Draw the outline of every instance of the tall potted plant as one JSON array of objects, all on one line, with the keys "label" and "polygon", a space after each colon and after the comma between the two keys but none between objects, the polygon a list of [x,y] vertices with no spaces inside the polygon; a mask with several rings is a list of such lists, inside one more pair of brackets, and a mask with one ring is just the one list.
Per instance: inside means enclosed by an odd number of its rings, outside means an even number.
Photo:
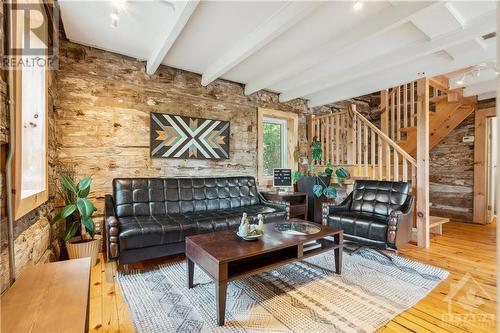
[{"label": "tall potted plant", "polygon": [[307,193],[308,197],[308,216],[310,220],[318,223],[321,222],[321,205],[323,201],[336,199],[337,195],[336,190],[330,183],[333,172],[333,168],[331,164],[327,164],[323,172],[317,172],[316,165],[321,163],[323,153],[320,141],[314,140],[311,146],[311,156],[313,163],[309,163],[307,157],[298,157],[299,170],[294,172],[292,176],[298,191],[301,192]]},{"label": "tall potted plant", "polygon": [[[90,192],[90,187],[92,180],[89,176],[85,177],[76,184],[67,174],[60,173],[60,183],[64,190],[63,192],[66,205],[59,212],[51,221],[51,225],[63,219],[69,219],[64,236],[65,243],[69,258],[72,259],[87,257],[91,257],[91,263],[93,267],[96,263],[98,254],[101,247],[101,235],[95,235],[95,225],[92,218],[93,213],[96,209],[93,203],[87,197]],[[79,230],[81,235],[76,236]]]}]

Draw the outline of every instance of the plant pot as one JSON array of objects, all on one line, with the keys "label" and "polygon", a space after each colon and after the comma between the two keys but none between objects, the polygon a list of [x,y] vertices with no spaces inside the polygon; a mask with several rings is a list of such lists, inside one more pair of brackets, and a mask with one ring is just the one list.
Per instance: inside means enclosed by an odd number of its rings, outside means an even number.
[{"label": "plant pot", "polygon": [[[299,192],[307,193],[308,201],[308,220],[312,222],[321,223],[322,215],[322,204],[326,199],[323,195],[319,198],[316,197],[313,192],[313,186],[316,184],[320,184],[324,186],[324,184],[329,185],[332,177],[302,176],[297,183],[297,188]],[[319,177],[323,182],[318,179]]]},{"label": "plant pot", "polygon": [[85,241],[80,243],[81,239],[80,237],[74,237],[69,240],[65,242],[67,251],[68,253],[69,259],[75,259],[87,257],[91,257],[91,267],[95,266],[99,252],[102,246],[102,235],[95,235],[94,239]]}]

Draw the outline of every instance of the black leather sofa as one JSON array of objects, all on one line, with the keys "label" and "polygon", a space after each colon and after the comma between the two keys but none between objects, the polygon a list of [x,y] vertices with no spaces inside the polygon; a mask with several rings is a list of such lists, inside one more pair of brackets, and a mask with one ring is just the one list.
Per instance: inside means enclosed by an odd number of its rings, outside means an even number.
[{"label": "black leather sofa", "polygon": [[410,185],[406,182],[397,182],[366,180],[359,180],[355,182],[353,190],[345,200],[339,205],[323,204],[322,224],[333,227],[343,229],[345,239],[364,245],[380,248],[386,248],[397,250],[400,245],[408,242],[411,238],[413,219],[413,197],[410,191]]},{"label": "black leather sofa", "polygon": [[289,215],[289,204],[269,202],[262,198],[258,192],[254,177],[227,177],[223,178],[123,178],[113,180],[113,195],[105,195],[105,232],[107,259],[118,259],[122,265],[185,252],[185,236],[227,229],[237,229],[244,211],[251,219],[262,213],[266,223],[288,219]]}]

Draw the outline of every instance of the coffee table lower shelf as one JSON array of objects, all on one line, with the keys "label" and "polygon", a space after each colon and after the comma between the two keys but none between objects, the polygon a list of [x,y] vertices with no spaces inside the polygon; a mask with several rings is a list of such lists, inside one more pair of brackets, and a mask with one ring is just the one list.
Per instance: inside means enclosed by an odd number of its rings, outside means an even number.
[{"label": "coffee table lower shelf", "polygon": [[[198,236],[194,236],[194,241],[189,237],[186,238],[187,275],[188,283],[188,288],[193,288],[193,284],[194,268],[195,264],[211,277],[215,282],[216,287],[217,321],[220,326],[224,325],[227,283],[233,280],[246,277],[307,258],[330,250],[334,250],[335,265],[336,273],[341,275],[343,242],[343,232],[333,229],[329,229],[335,232],[330,232],[326,238],[297,237],[295,242],[284,242],[283,246],[269,247],[262,246],[263,251],[255,251],[255,247],[258,243],[253,244],[241,242],[242,249],[249,248],[248,254],[243,251],[237,252],[241,255],[224,260],[219,260],[210,254],[210,248],[205,248],[196,242]],[[306,249],[311,242],[317,242],[310,249]],[[227,236],[227,233],[221,232],[221,236],[223,235]],[[221,242],[225,241],[221,238]]]}]

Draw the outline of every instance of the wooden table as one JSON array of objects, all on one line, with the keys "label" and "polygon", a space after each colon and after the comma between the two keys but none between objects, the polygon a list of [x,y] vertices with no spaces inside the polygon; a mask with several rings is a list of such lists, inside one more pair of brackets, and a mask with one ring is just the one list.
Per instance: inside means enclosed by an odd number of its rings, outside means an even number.
[{"label": "wooden table", "polygon": [[308,202],[307,193],[297,192],[274,192],[270,191],[268,192],[261,192],[261,195],[267,200],[271,201],[286,202],[290,203],[290,218],[301,218],[308,221]]},{"label": "wooden table", "polygon": [[26,268],[16,281],[1,298],[1,332],[65,332],[88,332],[88,310],[90,275],[90,258],[83,258],[39,265]]},{"label": "wooden table", "polygon": [[[217,313],[217,322],[220,326],[224,325],[227,285],[229,281],[242,278],[287,264],[330,250],[334,250],[336,273],[341,274],[343,239],[343,231],[297,219],[292,219],[286,223],[309,223],[322,229],[317,233],[306,235],[293,235],[275,231],[275,224],[265,224],[265,235],[258,241],[246,241],[237,236],[235,231],[229,230],[190,236],[186,237],[186,248],[188,288],[193,288],[194,264],[199,267],[215,281]],[[304,244],[316,240],[319,247],[307,250]],[[333,239],[325,239],[329,235]]]}]

